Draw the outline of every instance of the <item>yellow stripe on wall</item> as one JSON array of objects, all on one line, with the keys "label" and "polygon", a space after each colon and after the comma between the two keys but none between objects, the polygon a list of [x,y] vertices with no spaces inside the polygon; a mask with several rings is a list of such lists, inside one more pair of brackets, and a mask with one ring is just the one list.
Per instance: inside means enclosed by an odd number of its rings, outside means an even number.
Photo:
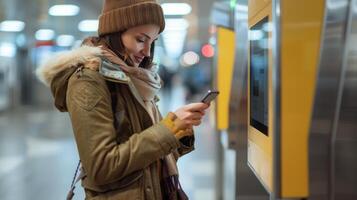
[{"label": "yellow stripe on wall", "polygon": [[281,130],[282,134],[281,139],[281,158],[282,196],[286,198],[293,197],[308,197],[308,138],[314,93],[320,48],[321,33],[324,10],[324,0],[295,0],[293,1],[282,1],[281,40],[281,56],[282,60],[281,65],[281,82],[282,102],[281,109],[282,123]]},{"label": "yellow stripe on wall", "polygon": [[234,64],[235,42],[234,31],[221,27],[219,27],[217,31],[217,48],[218,46],[217,53],[217,88],[220,92],[220,93],[217,99],[217,127],[220,131],[228,128],[229,114],[229,102],[231,90],[231,85],[233,74]]}]

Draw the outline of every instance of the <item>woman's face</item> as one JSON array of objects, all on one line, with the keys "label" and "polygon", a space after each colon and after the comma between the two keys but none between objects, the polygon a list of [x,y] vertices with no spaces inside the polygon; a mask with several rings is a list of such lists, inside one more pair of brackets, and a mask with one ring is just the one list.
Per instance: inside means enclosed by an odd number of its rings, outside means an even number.
[{"label": "woman's face", "polygon": [[158,38],[160,29],[159,26],[152,24],[148,24],[146,25],[142,25],[134,27],[129,29],[123,33],[121,38],[124,46],[128,55],[133,62],[134,63],[134,67],[138,67],[144,58],[144,57],[148,57],[150,56],[150,52],[151,44]]}]

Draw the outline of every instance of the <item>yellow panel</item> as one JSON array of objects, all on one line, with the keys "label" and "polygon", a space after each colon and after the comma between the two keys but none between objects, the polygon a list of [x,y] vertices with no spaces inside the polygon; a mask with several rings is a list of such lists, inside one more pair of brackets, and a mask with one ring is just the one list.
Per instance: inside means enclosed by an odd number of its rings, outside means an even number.
[{"label": "yellow panel", "polygon": [[[272,192],[273,188],[273,179],[272,181],[273,173],[273,160],[272,142],[274,137],[273,132],[273,102],[274,100],[272,94],[272,50],[273,49],[269,48],[268,53],[268,64],[269,62],[268,70],[268,137],[250,125],[250,66],[248,66],[248,133],[248,163],[258,178],[262,183],[268,192]],[[254,1],[255,5],[250,2],[249,6],[251,6],[254,8],[248,7],[249,16],[251,16],[248,21],[249,27],[253,26],[264,18],[268,16],[269,23],[272,19],[271,14],[271,3],[266,1]],[[272,36],[269,32],[268,43],[270,48],[272,45]],[[251,12],[253,11],[258,12],[258,13]]]},{"label": "yellow panel", "polygon": [[281,81],[282,103],[281,112],[282,116],[281,137],[281,159],[282,196],[286,198],[291,197],[307,197],[308,193],[308,138],[310,118],[315,86],[320,46],[320,39],[324,8],[324,0],[292,0],[290,1],[281,1],[281,10],[282,14],[281,23]]},{"label": "yellow panel", "polygon": [[228,129],[229,106],[229,102],[231,89],[231,85],[233,74],[234,59],[235,47],[235,39],[233,31],[225,28],[219,27],[217,31],[217,44],[218,48],[217,57],[217,88],[220,92],[217,98],[217,127],[219,130]]},{"label": "yellow panel", "polygon": [[250,19],[255,16],[259,13],[260,13],[260,11],[267,7],[270,3],[271,5],[272,0],[249,0],[248,3],[249,10],[248,14],[248,18]]}]

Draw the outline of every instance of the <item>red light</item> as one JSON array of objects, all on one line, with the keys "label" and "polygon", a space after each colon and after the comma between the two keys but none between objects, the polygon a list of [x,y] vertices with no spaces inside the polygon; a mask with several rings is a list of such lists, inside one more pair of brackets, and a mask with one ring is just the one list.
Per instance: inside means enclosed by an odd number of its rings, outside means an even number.
[{"label": "red light", "polygon": [[201,50],[202,55],[205,57],[210,58],[214,56],[214,49],[212,45],[208,44],[207,44],[203,46]]},{"label": "red light", "polygon": [[48,40],[50,41],[36,41],[35,45],[36,47],[45,46],[54,46],[55,45],[54,41]]}]

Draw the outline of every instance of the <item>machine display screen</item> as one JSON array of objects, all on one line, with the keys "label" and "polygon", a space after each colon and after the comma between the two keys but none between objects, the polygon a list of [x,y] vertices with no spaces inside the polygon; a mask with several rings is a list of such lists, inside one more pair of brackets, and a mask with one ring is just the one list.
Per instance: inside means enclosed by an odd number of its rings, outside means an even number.
[{"label": "machine display screen", "polygon": [[249,34],[250,48],[250,125],[252,126],[264,134],[268,136],[268,29],[267,31],[268,23],[268,16],[260,21],[250,28]]}]

